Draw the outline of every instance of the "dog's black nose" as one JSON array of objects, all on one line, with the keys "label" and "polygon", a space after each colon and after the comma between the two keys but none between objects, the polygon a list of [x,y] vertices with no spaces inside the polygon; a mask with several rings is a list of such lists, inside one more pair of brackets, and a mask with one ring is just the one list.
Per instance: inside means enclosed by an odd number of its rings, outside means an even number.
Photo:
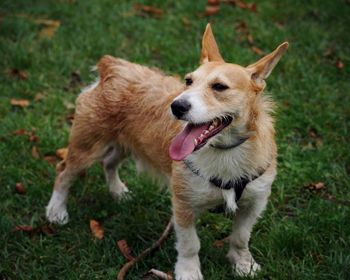
[{"label": "dog's black nose", "polygon": [[187,100],[183,100],[179,99],[181,100],[177,100],[172,103],[171,106],[172,113],[179,119],[189,111],[191,107],[191,105]]}]

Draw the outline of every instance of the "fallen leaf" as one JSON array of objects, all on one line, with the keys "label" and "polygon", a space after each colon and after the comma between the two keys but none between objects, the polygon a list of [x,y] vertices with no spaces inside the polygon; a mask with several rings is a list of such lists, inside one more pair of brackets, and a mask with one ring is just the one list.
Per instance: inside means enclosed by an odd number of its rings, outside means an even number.
[{"label": "fallen leaf", "polygon": [[166,273],[156,269],[152,269],[147,272],[147,273],[143,275],[142,280],[154,279],[154,276],[160,279],[165,280],[170,280],[174,279],[171,271]]},{"label": "fallen leaf", "polygon": [[30,105],[30,101],[26,99],[11,99],[10,104],[11,102],[11,105],[16,106],[23,107],[21,108],[26,107]]},{"label": "fallen leaf", "polygon": [[263,55],[264,53],[262,50],[255,46],[252,46],[251,49],[253,52],[259,55]]},{"label": "fallen leaf", "polygon": [[39,159],[40,157],[40,156],[37,146],[34,145],[32,148],[32,149],[31,153],[33,158],[35,159]]},{"label": "fallen leaf", "polygon": [[252,46],[254,44],[254,40],[252,35],[248,33],[247,36],[247,40]]},{"label": "fallen leaf", "polygon": [[22,195],[26,193],[26,189],[22,183],[21,182],[17,182],[19,183],[16,183],[15,187],[15,191],[19,194],[23,194]]},{"label": "fallen leaf", "polygon": [[28,73],[26,71],[20,70],[16,68],[14,68],[10,70],[9,73],[10,76],[17,78],[21,80],[27,80],[28,76]]},{"label": "fallen leaf", "polygon": [[57,30],[60,26],[60,21],[56,20],[37,20],[34,22],[45,25],[45,27],[40,31],[39,36],[41,38],[48,38],[48,39],[52,38],[55,34]]},{"label": "fallen leaf", "polygon": [[238,7],[242,9],[246,9],[251,11],[253,12],[257,12],[257,7],[256,3],[247,3],[243,1],[239,0],[226,0],[225,3],[228,3]]},{"label": "fallen leaf", "polygon": [[42,101],[40,100],[44,99],[44,95],[40,93],[39,93],[35,95],[34,100],[37,102]]},{"label": "fallen leaf", "polygon": [[337,64],[336,62],[336,67],[340,70],[342,70],[344,67],[344,63],[340,60],[338,58]]},{"label": "fallen leaf", "polygon": [[220,0],[208,0],[207,3],[209,5],[215,6],[220,5]]},{"label": "fallen leaf", "polygon": [[25,129],[19,129],[15,131],[14,134],[17,135],[27,135],[28,131]]},{"label": "fallen leaf", "polygon": [[134,9],[139,11],[144,12],[150,15],[158,17],[162,16],[163,12],[161,9],[150,6],[139,4],[135,4],[134,7]]},{"label": "fallen leaf", "polygon": [[41,232],[46,235],[52,235],[56,234],[56,230],[51,226],[47,225],[43,225],[40,229]]},{"label": "fallen leaf", "polygon": [[216,248],[223,248],[225,245],[225,243],[228,243],[229,239],[229,237],[225,237],[225,238],[220,240],[216,240],[213,242],[213,246]]},{"label": "fallen leaf", "polygon": [[45,157],[44,155],[44,160],[46,161],[51,165],[55,166],[57,164],[58,160],[59,159],[55,156],[51,155],[46,155]]},{"label": "fallen leaf", "polygon": [[203,15],[206,16],[211,16],[219,12],[220,8],[220,6],[206,6],[206,7],[205,11]]},{"label": "fallen leaf", "polygon": [[126,241],[126,240],[122,239],[124,240],[119,240],[117,243],[119,249],[125,258],[129,261],[133,260],[134,258],[133,254],[132,256],[131,250],[128,245]]},{"label": "fallen leaf", "polygon": [[318,191],[326,189],[326,187],[324,183],[322,182],[314,182],[310,183],[304,186],[304,188],[308,188],[306,189],[313,191]]},{"label": "fallen leaf", "polygon": [[104,231],[102,227],[100,225],[96,220],[90,220],[90,227],[92,234],[93,232],[94,237],[95,237],[100,240],[102,240],[104,237]]},{"label": "fallen leaf", "polygon": [[14,231],[15,232],[19,231],[26,232],[33,232],[34,230],[35,229],[31,226],[22,225],[18,226],[15,226]]},{"label": "fallen leaf", "polygon": [[68,148],[61,148],[56,151],[56,155],[62,160],[66,160],[68,153]]}]

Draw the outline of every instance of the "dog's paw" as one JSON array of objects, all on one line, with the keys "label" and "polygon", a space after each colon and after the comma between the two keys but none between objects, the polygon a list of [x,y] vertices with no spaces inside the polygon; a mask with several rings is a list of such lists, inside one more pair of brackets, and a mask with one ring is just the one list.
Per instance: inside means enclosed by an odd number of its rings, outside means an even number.
[{"label": "dog's paw", "polygon": [[237,262],[233,267],[235,273],[240,276],[247,276],[254,277],[261,268],[259,264],[254,261],[256,260],[252,259],[251,261],[247,261]]},{"label": "dog's paw", "polygon": [[119,185],[115,187],[111,187],[110,190],[111,196],[116,200],[120,200],[129,199],[131,193],[124,183],[120,183]]},{"label": "dog's paw", "polygon": [[68,213],[65,207],[63,206],[58,206],[51,203],[49,203],[49,204],[46,208],[46,216],[48,220],[52,223],[63,225],[67,223],[68,223],[69,217]]},{"label": "dog's paw", "polygon": [[190,259],[188,260],[182,260],[177,262],[175,268],[175,272],[176,280],[203,280],[203,277],[200,269],[199,260],[194,260]]}]

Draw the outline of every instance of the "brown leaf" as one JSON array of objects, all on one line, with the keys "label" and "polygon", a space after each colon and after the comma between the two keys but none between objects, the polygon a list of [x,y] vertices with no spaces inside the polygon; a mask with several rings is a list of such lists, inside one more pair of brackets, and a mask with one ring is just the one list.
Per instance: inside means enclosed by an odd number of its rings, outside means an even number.
[{"label": "brown leaf", "polygon": [[56,230],[51,226],[47,225],[43,225],[40,229],[41,232],[46,235],[52,235],[56,234]]},{"label": "brown leaf", "polygon": [[55,156],[51,155],[46,155],[45,157],[44,155],[44,160],[46,161],[51,165],[55,166],[57,164],[58,160],[59,159]]},{"label": "brown leaf", "polygon": [[22,195],[26,193],[26,189],[22,183],[21,182],[17,182],[15,186],[15,190],[18,194],[22,194]]},{"label": "brown leaf", "polygon": [[66,160],[68,153],[68,148],[61,148],[57,150],[56,149],[56,153],[57,157],[58,157],[62,160]]},{"label": "brown leaf", "polygon": [[253,52],[259,55],[263,55],[264,53],[262,50],[255,46],[252,46],[251,49]]},{"label": "brown leaf", "polygon": [[139,4],[135,4],[134,7],[135,10],[140,11],[153,16],[158,17],[162,16],[163,14],[163,10],[150,6]]},{"label": "brown leaf", "polygon": [[257,12],[257,7],[256,3],[247,3],[243,1],[239,0],[226,0],[225,2],[236,6],[242,9],[246,9],[251,11],[253,12]]},{"label": "brown leaf", "polygon": [[102,240],[104,237],[104,231],[103,229],[97,221],[92,219],[91,221],[90,219],[90,227],[92,234],[93,232],[94,237],[95,237],[100,240]]},{"label": "brown leaf", "polygon": [[35,21],[36,23],[45,25],[45,27],[40,31],[39,36],[41,38],[46,38],[51,39],[55,34],[57,30],[60,26],[60,21],[56,20],[42,20],[40,19]]},{"label": "brown leaf", "polygon": [[10,70],[9,73],[10,76],[17,78],[21,80],[27,80],[28,76],[28,73],[26,71],[20,70],[16,68],[14,68]]},{"label": "brown leaf", "polygon": [[165,280],[172,280],[174,279],[171,271],[166,273],[162,271],[156,269],[152,269],[147,272],[147,273],[143,275],[142,279],[144,280],[153,279],[154,277],[154,276],[160,279]]},{"label": "brown leaf", "polygon": [[122,239],[124,240],[119,240],[117,243],[119,249],[125,258],[129,261],[133,260],[134,258],[133,254],[132,256],[131,250],[128,245],[126,241],[126,240]]},{"label": "brown leaf", "polygon": [[224,239],[219,240],[215,240],[213,244],[214,247],[217,248],[223,248],[225,245],[225,243],[228,243],[229,239],[229,237],[225,237]]},{"label": "brown leaf", "polygon": [[31,226],[23,225],[19,225],[21,226],[15,226],[14,230],[12,231],[16,232],[18,231],[27,232],[33,232],[35,229]]},{"label": "brown leaf", "polygon": [[44,99],[44,95],[41,93],[39,93],[35,95],[34,100],[37,102],[42,101],[40,100]]},{"label": "brown leaf", "polygon": [[220,6],[206,6],[206,7],[205,11],[203,15],[206,16],[210,16],[215,14],[219,12],[220,8]]},{"label": "brown leaf", "polygon": [[25,129],[19,129],[15,131],[14,134],[14,135],[18,135],[16,136],[21,135],[29,135],[27,133],[29,132]]},{"label": "brown leaf", "polygon": [[304,186],[307,189],[313,191],[318,191],[326,189],[326,187],[324,183],[322,182],[314,182],[310,183]]},{"label": "brown leaf", "polygon": [[340,70],[342,70],[344,67],[344,63],[340,60],[338,58],[337,64],[336,62],[336,67]]},{"label": "brown leaf", "polygon": [[207,3],[209,5],[215,6],[220,5],[220,0],[208,0]]},{"label": "brown leaf", "polygon": [[254,44],[254,40],[252,35],[248,33],[247,36],[247,40],[252,46]]},{"label": "brown leaf", "polygon": [[32,149],[31,153],[33,158],[35,159],[39,159],[40,157],[40,156],[37,146],[34,145],[32,148]]},{"label": "brown leaf", "polygon": [[11,99],[10,104],[11,102],[11,105],[16,106],[23,107],[21,108],[26,107],[30,105],[30,101],[26,99],[13,99],[15,98]]}]

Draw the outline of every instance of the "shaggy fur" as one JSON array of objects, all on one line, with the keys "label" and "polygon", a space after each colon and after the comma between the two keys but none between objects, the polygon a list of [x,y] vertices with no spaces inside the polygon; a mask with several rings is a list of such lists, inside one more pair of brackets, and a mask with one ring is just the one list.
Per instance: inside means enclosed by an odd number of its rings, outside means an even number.
[{"label": "shaggy fur", "polygon": [[[176,78],[167,76],[158,70],[142,66],[109,56],[104,56],[97,65],[100,76],[99,81],[84,91],[77,99],[74,124],[70,135],[68,157],[59,166],[52,196],[46,210],[47,217],[51,222],[66,223],[68,219],[66,204],[69,187],[76,175],[97,161],[103,161],[106,178],[112,195],[117,198],[122,197],[128,190],[119,178],[118,168],[124,158],[130,155],[134,156],[138,164],[145,166],[153,173],[160,175],[170,182],[178,256],[175,268],[176,279],[202,279],[198,254],[200,245],[195,228],[196,217],[205,210],[224,203],[229,211],[234,212],[234,224],[228,255],[235,271],[242,275],[253,274],[260,268],[249,252],[248,244],[252,227],[265,207],[276,172],[276,161],[277,151],[274,139],[273,121],[270,114],[273,108],[270,98],[262,93],[266,79],[288,46],[287,42],[281,45],[275,51],[248,67],[225,63],[220,54],[209,24],[204,34],[202,43],[201,66],[185,77],[192,80],[191,85],[186,86]],[[197,124],[210,121],[228,114],[233,118],[232,123],[215,136],[209,139],[205,146],[187,156],[186,160],[190,160],[203,175],[199,177],[186,168],[182,161],[172,161],[168,152],[171,141],[184,128],[185,122]],[[255,177],[262,168],[265,173],[248,184],[240,200],[236,203],[234,190],[222,190],[208,183],[211,176],[218,176],[224,181],[234,180],[244,176]],[[191,104],[191,108],[182,119],[186,122],[175,119],[171,112],[170,105],[177,100],[185,100]],[[242,137],[248,137],[247,141],[234,149],[222,150],[211,147],[210,144],[229,144]],[[224,83],[228,88],[220,92],[213,89],[213,83]]]}]

